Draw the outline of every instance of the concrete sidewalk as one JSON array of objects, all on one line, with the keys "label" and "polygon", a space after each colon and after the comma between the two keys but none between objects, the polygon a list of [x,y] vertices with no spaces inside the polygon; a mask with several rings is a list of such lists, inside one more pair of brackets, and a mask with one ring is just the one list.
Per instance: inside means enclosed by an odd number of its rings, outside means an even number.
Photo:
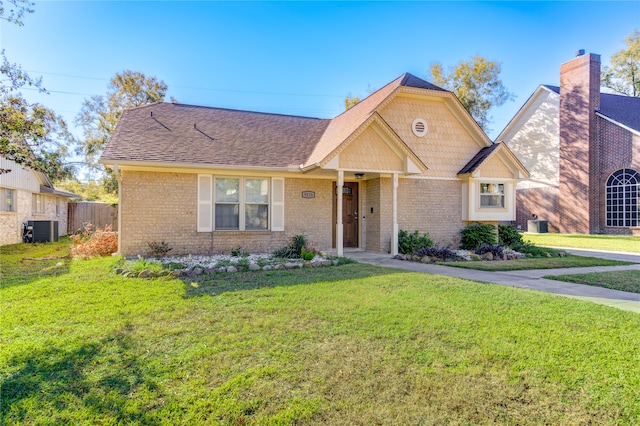
[{"label": "concrete sidewalk", "polygon": [[[640,274],[640,254],[634,258],[638,263],[633,265],[621,266],[532,270],[497,272],[488,272],[442,265],[429,264],[393,259],[390,254],[362,251],[348,251],[343,255],[358,262],[366,263],[411,271],[428,273],[456,277],[475,281],[491,283],[542,291],[573,297],[640,313],[640,294],[626,292],[579,284],[543,279],[542,276],[614,271],[623,270],[636,270]],[[591,252],[587,255],[597,257],[595,252]],[[566,252],[572,252],[568,248]]]}]

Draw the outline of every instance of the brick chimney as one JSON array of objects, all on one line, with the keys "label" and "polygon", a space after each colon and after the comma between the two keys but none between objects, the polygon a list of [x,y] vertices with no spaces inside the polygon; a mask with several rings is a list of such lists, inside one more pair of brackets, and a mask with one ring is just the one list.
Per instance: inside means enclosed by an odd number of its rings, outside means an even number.
[{"label": "brick chimney", "polygon": [[559,154],[559,166],[560,174],[559,181],[560,233],[594,233],[598,231],[598,200],[599,194],[597,181],[598,167],[597,131],[595,114],[600,105],[600,55],[586,54],[581,49],[574,59],[561,65],[560,70]]}]

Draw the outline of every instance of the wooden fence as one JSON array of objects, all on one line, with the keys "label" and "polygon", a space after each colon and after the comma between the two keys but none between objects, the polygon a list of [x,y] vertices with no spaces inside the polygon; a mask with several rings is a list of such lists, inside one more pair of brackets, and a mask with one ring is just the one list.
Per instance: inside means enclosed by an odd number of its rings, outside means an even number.
[{"label": "wooden fence", "polygon": [[94,202],[79,202],[77,203],[68,203],[68,213],[67,232],[70,234],[83,230],[86,225],[90,223],[96,228],[103,228],[109,224],[114,232],[118,230],[118,212],[117,207],[102,203]]}]

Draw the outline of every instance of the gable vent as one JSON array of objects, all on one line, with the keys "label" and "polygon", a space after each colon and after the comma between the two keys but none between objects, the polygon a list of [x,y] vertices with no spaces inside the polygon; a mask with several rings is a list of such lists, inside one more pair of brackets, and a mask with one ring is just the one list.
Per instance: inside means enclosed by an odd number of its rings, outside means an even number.
[{"label": "gable vent", "polygon": [[426,122],[424,119],[420,118],[416,118],[412,123],[412,130],[415,135],[419,137],[422,137],[426,135],[428,131],[428,127]]}]

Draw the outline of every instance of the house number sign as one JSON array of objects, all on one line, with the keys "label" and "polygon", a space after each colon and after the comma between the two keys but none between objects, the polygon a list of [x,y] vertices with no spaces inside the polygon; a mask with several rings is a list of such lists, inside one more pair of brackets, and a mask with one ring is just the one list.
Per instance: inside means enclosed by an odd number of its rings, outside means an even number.
[{"label": "house number sign", "polygon": [[302,198],[315,198],[315,192],[313,191],[303,191],[302,194]]}]

